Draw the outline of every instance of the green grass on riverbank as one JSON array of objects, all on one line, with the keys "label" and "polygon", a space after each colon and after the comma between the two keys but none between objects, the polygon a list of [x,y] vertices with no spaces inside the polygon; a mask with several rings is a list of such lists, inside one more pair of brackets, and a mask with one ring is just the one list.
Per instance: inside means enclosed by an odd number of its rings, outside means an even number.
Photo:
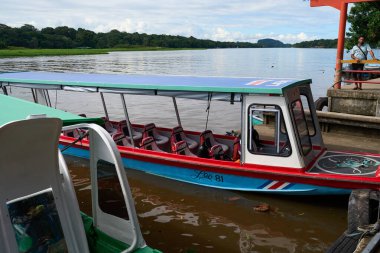
[{"label": "green grass on riverbank", "polygon": [[173,48],[151,47],[130,47],[126,48],[121,48],[99,49],[41,49],[32,49],[22,48],[0,49],[0,58],[15,57],[23,57],[46,56],[58,56],[77,55],[81,55],[104,54],[108,54],[109,52],[120,51],[153,51],[176,50],[195,50],[190,48]]}]

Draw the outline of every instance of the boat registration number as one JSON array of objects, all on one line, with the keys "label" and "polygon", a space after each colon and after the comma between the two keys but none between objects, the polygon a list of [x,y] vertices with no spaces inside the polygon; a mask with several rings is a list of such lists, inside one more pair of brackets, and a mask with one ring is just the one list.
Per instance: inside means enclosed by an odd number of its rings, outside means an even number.
[{"label": "boat registration number", "polygon": [[194,178],[199,180],[206,179],[211,181],[220,182],[224,182],[224,180],[223,175],[212,173],[204,171],[198,171],[194,172],[196,173]]}]

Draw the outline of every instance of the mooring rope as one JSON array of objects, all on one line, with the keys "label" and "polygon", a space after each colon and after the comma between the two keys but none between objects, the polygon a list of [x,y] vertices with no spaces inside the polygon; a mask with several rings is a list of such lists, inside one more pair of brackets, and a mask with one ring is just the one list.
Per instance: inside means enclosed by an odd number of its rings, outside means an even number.
[{"label": "mooring rope", "polygon": [[211,105],[212,93],[208,93],[208,102],[206,110],[207,114],[205,129],[206,131],[208,127],[209,116],[210,110]]},{"label": "mooring rope", "polygon": [[87,132],[83,135],[82,135],[76,139],[76,140],[72,142],[68,145],[67,145],[61,149],[61,152],[63,152],[68,149],[70,148],[78,142],[82,140],[89,135],[89,132]]}]

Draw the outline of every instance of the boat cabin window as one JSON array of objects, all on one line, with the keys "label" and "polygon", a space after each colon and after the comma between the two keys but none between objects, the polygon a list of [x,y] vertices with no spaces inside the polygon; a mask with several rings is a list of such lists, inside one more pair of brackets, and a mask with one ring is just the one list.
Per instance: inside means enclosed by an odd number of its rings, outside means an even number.
[{"label": "boat cabin window", "polygon": [[[301,101],[304,107],[304,111],[306,109],[310,110],[310,102],[314,102],[308,96],[301,93],[300,95]],[[315,136],[316,133],[314,121],[312,117],[309,117],[312,119],[308,120],[307,119],[307,124],[310,136]]]},{"label": "boat cabin window", "polygon": [[254,104],[249,107],[248,132],[248,149],[250,153],[263,155],[288,156],[291,154],[291,150],[290,143],[286,127],[283,119],[283,115],[280,107],[273,105],[268,105]]},{"label": "boat cabin window", "polygon": [[303,154],[306,155],[312,150],[312,145],[307,122],[304,111],[304,108],[301,100],[299,99],[291,103],[291,111],[296,131],[297,137],[298,137],[300,146]]},{"label": "boat cabin window", "polygon": [[129,220],[128,213],[124,197],[122,191],[120,182],[117,174],[116,169],[114,164],[103,160],[99,160],[97,164],[98,195],[98,201],[100,209],[104,212],[115,216],[124,219]]},{"label": "boat cabin window", "polygon": [[12,223],[19,251],[20,252],[67,252],[67,248],[61,224],[52,190],[52,188],[14,200],[7,202],[7,206],[11,223]]}]

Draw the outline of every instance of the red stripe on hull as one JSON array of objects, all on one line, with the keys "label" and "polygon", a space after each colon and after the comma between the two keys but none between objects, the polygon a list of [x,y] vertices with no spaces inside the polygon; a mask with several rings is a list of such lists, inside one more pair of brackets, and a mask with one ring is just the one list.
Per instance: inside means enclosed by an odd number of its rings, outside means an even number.
[{"label": "red stripe on hull", "polygon": [[280,186],[284,184],[284,182],[278,182],[276,183],[270,187],[268,188],[271,190],[279,188]]}]

